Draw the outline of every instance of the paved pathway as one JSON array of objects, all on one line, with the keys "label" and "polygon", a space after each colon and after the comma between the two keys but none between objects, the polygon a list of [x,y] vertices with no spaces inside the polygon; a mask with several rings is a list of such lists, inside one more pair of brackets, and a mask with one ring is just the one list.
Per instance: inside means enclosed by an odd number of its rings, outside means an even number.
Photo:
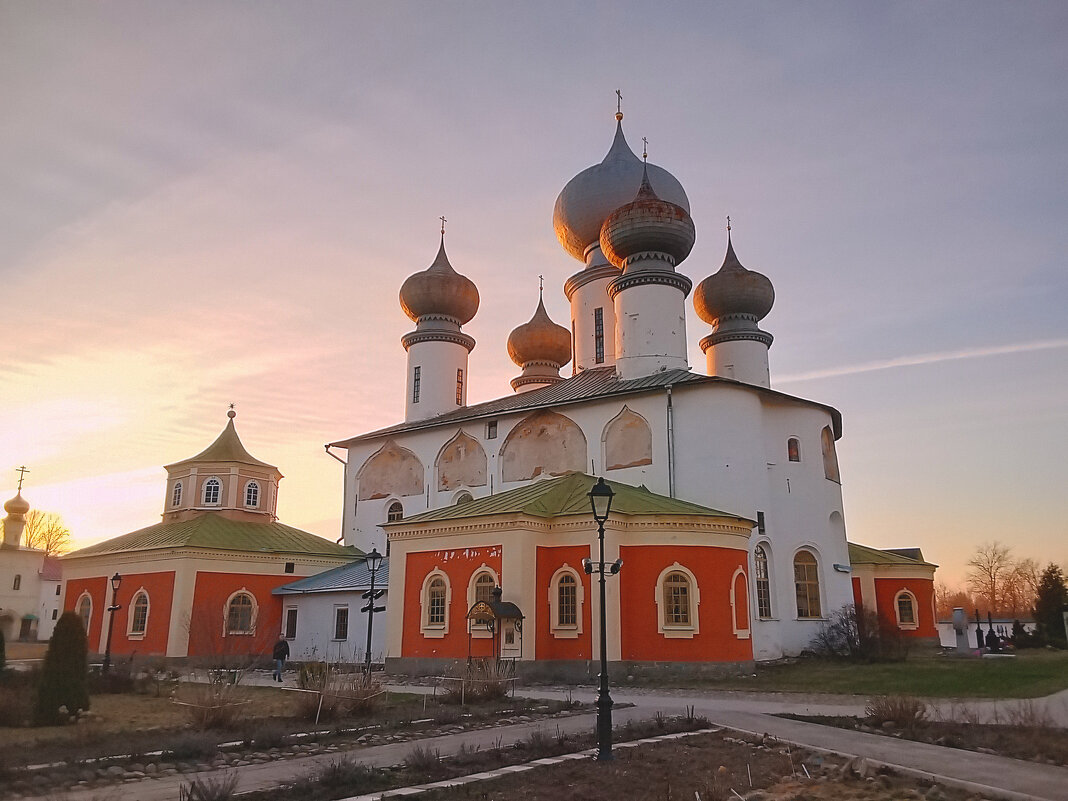
[{"label": "paved pathway", "polygon": [[[668,714],[683,714],[691,707],[714,723],[747,732],[770,735],[791,743],[866,759],[971,788],[991,797],[1068,801],[1068,768],[1046,765],[907,741],[885,736],[828,727],[775,717],[774,713],[862,715],[864,699],[806,695],[678,691],[620,688],[613,692],[615,703],[635,706],[615,710],[614,723],[650,717],[658,710]],[[443,756],[453,754],[463,745],[485,749],[522,740],[538,729],[549,734],[594,729],[595,715],[591,714],[450,734],[418,741],[419,746],[438,750]],[[339,757],[338,753],[245,766],[223,772],[237,772],[239,792],[277,787]],[[122,801],[172,801],[178,797],[178,787],[197,774],[187,774],[121,785]],[[400,764],[416,744],[415,741],[354,749],[350,753],[370,765]],[[525,688],[523,696],[561,699],[566,691],[560,689]],[[99,789],[86,789],[69,792],[69,801],[90,801],[101,794]],[[1040,700],[1056,713],[1068,697],[1066,692]],[[593,700],[596,690],[585,688],[572,691],[576,700]],[[430,688],[405,686],[405,691],[430,692]],[[991,711],[996,702],[982,702]]]}]

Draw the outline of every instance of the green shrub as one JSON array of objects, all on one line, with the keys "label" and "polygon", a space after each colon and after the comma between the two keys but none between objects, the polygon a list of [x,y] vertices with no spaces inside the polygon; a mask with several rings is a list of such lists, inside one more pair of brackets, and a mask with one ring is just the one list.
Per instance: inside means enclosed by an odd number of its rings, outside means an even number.
[{"label": "green shrub", "polygon": [[66,721],[89,709],[88,675],[87,662],[88,646],[81,620],[74,612],[66,612],[59,618],[46,653],[39,683],[34,718],[37,725],[55,725]]}]

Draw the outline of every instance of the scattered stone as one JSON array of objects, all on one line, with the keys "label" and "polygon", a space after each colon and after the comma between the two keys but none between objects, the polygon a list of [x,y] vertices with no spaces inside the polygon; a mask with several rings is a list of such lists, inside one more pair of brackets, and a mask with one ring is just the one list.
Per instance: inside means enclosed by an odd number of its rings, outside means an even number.
[{"label": "scattered stone", "polygon": [[157,765],[153,763],[149,763],[151,764],[146,765],[145,770],[146,775],[153,775],[157,774],[159,769]]},{"label": "scattered stone", "polygon": [[119,766],[111,766],[105,770],[103,775],[109,777],[116,778],[121,777],[125,774],[125,770]]},{"label": "scattered stone", "polygon": [[882,729],[887,730],[893,729],[896,725],[894,721],[884,721],[881,725]]},{"label": "scattered stone", "polygon": [[945,801],[945,795],[940,786],[936,784],[929,789],[924,796],[927,801]]},{"label": "scattered stone", "polygon": [[144,764],[138,763],[134,763],[128,766],[128,771],[135,772],[144,772],[145,768]]}]

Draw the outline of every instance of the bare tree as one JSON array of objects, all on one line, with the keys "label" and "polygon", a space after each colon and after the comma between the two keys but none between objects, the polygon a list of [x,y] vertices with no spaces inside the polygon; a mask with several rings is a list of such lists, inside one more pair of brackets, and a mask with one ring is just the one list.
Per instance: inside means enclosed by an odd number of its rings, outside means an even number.
[{"label": "bare tree", "polygon": [[1013,579],[1013,583],[1018,599],[1017,607],[1020,614],[1025,614],[1033,608],[1041,580],[1042,569],[1034,559],[1026,558],[1016,563]]},{"label": "bare tree", "polygon": [[1010,548],[995,541],[981,544],[968,562],[970,569],[967,575],[968,586],[985,611],[996,614],[1008,611],[1012,604],[1010,589],[1013,583],[1013,575],[1016,569],[1016,562],[1012,557]]},{"label": "bare tree", "polygon": [[44,550],[50,556],[55,556],[69,550],[71,533],[59,514],[33,509],[26,516],[26,524],[24,529],[23,542],[26,547]]}]

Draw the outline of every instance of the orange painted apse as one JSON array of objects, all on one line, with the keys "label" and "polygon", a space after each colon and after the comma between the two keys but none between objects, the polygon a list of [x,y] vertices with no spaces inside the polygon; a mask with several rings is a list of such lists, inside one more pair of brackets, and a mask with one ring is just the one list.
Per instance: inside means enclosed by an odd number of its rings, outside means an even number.
[{"label": "orange painted apse", "polygon": [[[732,577],[739,568],[746,571],[747,551],[716,547],[663,545],[659,546],[621,546],[620,553],[625,565],[616,579],[619,583],[621,660],[694,662],[713,661],[747,661],[752,659],[751,639],[738,637],[735,632],[735,619],[730,600]],[[690,607],[698,623],[697,630],[690,636],[666,636],[660,629],[659,615],[664,601],[658,607],[658,580],[663,572],[677,562],[694,575],[699,593],[700,602],[691,596]]]},{"label": "orange painted apse", "polygon": [[[432,551],[408,553],[406,557],[401,653],[403,657],[459,658],[490,656],[494,654],[494,639],[487,637],[469,637],[466,615],[469,610],[469,589],[475,573],[484,566],[496,574],[504,592],[504,600],[510,599],[504,578],[501,574],[501,545],[491,545],[473,548],[444,549]],[[427,578],[434,571],[440,571],[447,577],[446,614],[445,629],[424,631],[423,591]]]},{"label": "orange painted apse", "polygon": [[[585,574],[582,568],[582,559],[591,557],[591,548],[587,546],[536,547],[536,607],[533,611],[536,625],[535,659],[565,659],[588,660],[593,658],[591,615],[592,604],[591,585],[592,577]],[[554,628],[552,594],[558,590],[553,583],[553,576],[565,565],[573,568],[578,575],[580,589],[577,613],[581,622],[580,632],[575,636],[568,636],[571,632],[566,629]]]}]

